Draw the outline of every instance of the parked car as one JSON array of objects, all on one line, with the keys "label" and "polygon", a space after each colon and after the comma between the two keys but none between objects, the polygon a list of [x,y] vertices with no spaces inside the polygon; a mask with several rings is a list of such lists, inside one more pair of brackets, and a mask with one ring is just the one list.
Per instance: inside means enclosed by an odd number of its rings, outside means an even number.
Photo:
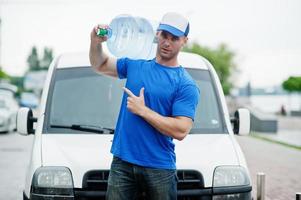
[{"label": "parked car", "polygon": [[13,85],[9,83],[4,82],[0,82],[0,95],[1,97],[14,98],[16,97],[17,90],[18,90],[17,86]]},{"label": "parked car", "polygon": [[9,83],[4,82],[0,82],[0,95],[5,94],[7,94],[13,97],[17,92],[18,89],[17,86]]},{"label": "parked car", "polygon": [[29,92],[23,92],[22,94],[21,92],[20,102],[20,106],[25,107],[33,108],[37,108],[39,104],[39,99],[37,95],[33,93]]},{"label": "parked car", "polygon": [[[22,135],[35,134],[31,158],[26,177],[23,199],[29,199],[33,200],[40,199],[104,199],[106,191],[111,158],[110,149],[123,93],[122,88],[124,81],[111,78],[94,72],[89,63],[88,54],[64,54],[53,61],[49,69],[40,105],[40,113],[34,117],[30,108],[21,108],[18,113],[17,120],[17,129]],[[178,199],[182,200],[186,199],[241,200],[250,200],[252,187],[249,172],[241,149],[233,134],[248,135],[250,127],[250,112],[245,109],[238,109],[235,113],[235,118],[230,119],[220,81],[212,65],[204,58],[196,54],[180,52],[179,57],[180,64],[185,67],[196,82],[201,92],[200,102],[197,109],[193,127],[183,142],[175,141],[176,145],[178,186]]]},{"label": "parked car", "polygon": [[5,132],[3,133],[10,132],[16,130],[16,118],[19,107],[17,102],[13,97],[5,95],[0,95],[0,132]]}]

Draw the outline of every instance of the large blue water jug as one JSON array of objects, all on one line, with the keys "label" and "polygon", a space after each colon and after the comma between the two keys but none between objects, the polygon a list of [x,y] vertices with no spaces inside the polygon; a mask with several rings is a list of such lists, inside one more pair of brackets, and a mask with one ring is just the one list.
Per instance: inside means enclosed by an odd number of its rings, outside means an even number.
[{"label": "large blue water jug", "polygon": [[108,38],[107,42],[107,46],[110,52],[115,56],[119,58],[122,57],[128,57],[134,59],[151,59],[155,57],[157,47],[156,38],[155,40],[156,29],[158,24],[156,22],[147,20],[147,19],[140,17],[134,17],[130,15],[119,15],[112,20],[107,31]]}]

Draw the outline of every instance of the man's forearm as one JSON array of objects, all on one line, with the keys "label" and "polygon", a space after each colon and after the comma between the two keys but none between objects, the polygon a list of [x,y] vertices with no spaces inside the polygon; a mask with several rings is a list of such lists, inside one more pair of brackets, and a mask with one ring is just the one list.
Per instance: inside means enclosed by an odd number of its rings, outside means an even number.
[{"label": "man's forearm", "polygon": [[90,50],[89,54],[90,62],[93,68],[95,68],[97,71],[106,61],[107,63],[108,56],[104,54],[101,43],[93,43],[91,42],[90,46]]},{"label": "man's forearm", "polygon": [[166,117],[161,115],[147,107],[145,107],[141,113],[139,115],[162,134],[166,135],[178,140],[182,140],[189,132],[191,128],[191,124],[190,119],[185,120],[174,117]]}]

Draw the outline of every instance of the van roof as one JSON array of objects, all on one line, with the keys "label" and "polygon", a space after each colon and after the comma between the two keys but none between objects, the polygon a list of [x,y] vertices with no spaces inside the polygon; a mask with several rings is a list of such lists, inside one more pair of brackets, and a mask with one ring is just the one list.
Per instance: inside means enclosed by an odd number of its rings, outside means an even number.
[{"label": "van roof", "polygon": [[[57,68],[66,68],[77,67],[90,66],[89,58],[89,54],[86,52],[79,52],[77,53],[66,53],[61,55],[58,59]],[[179,62],[183,67],[187,68],[208,70],[208,65],[207,67],[206,59],[201,56],[192,53],[180,52],[179,55]]]}]

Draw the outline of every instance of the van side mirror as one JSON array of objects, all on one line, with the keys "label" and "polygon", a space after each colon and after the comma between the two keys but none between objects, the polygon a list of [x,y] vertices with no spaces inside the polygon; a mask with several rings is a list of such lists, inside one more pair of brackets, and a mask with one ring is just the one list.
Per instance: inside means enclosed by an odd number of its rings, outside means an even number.
[{"label": "van side mirror", "polygon": [[234,118],[231,118],[231,123],[233,123],[233,130],[234,134],[243,135],[248,135],[250,132],[250,114],[249,110],[244,108],[241,108],[234,112]]},{"label": "van side mirror", "polygon": [[33,117],[33,113],[31,109],[26,107],[23,107],[19,109],[17,115],[17,132],[22,135],[25,135],[34,134],[35,131],[33,127],[33,123],[36,122],[37,122],[37,118]]}]

